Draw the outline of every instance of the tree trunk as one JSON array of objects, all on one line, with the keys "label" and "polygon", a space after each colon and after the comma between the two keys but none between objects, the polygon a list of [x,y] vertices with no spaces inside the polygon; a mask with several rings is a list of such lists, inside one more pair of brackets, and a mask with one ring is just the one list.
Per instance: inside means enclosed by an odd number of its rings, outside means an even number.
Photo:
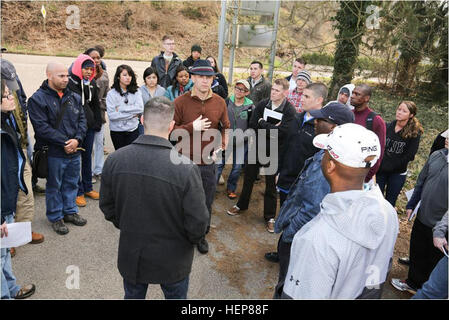
[{"label": "tree trunk", "polygon": [[337,36],[337,44],[334,59],[334,68],[332,80],[329,92],[328,100],[333,100],[342,86],[352,81],[354,75],[354,71],[359,53],[359,47],[363,35],[366,29],[366,8],[370,5],[370,1],[340,1],[340,9],[334,19],[338,22],[337,27],[339,33]]}]

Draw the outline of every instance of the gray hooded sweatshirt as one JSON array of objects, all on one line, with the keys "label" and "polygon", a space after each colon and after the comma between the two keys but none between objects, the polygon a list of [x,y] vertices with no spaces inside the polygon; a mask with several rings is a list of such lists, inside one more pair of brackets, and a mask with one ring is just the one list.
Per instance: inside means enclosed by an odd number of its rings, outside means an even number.
[{"label": "gray hooded sweatshirt", "polygon": [[396,210],[384,199],[377,185],[366,191],[355,190],[327,194],[321,204],[321,211],[316,217],[297,232],[292,243],[290,263],[285,281],[283,297],[297,299],[337,299],[380,298],[382,286],[387,277],[399,228]]}]

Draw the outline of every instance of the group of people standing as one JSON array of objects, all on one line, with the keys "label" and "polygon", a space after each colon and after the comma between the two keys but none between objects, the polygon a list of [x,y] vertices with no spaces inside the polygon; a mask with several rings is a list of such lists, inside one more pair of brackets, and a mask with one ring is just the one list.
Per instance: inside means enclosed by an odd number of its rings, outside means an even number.
[{"label": "group of people standing", "polygon": [[[265,253],[265,259],[280,265],[274,298],[380,298],[391,264],[394,246],[399,229],[395,205],[407,177],[407,165],[415,158],[423,129],[417,118],[417,106],[411,101],[402,101],[397,107],[395,120],[388,124],[368,106],[373,92],[368,85],[347,84],[340,89],[335,100],[328,102],[328,88],[324,83],[314,82],[303,58],[294,60],[291,76],[271,82],[263,76],[263,63],[255,60],[249,66],[250,78],[237,80],[230,95],[226,79],[219,71],[214,57],[201,58],[202,47],[193,44],[190,57],[183,61],[174,51],[174,36],[162,37],[163,50],[143,73],[143,85],[138,87],[136,73],[127,65],[118,65],[110,85],[102,46],[93,47],[80,54],[69,68],[57,63],[49,63],[46,70],[47,80],[21,107],[28,114],[35,132],[34,150],[47,150],[48,171],[46,189],[46,215],[56,233],[63,235],[69,232],[66,222],[82,227],[88,221],[78,214],[79,208],[87,205],[86,197],[97,200],[105,218],[120,230],[118,269],[123,278],[125,298],[145,298],[149,283],[160,284],[166,298],[186,299],[195,246],[202,255],[210,251],[206,236],[210,230],[213,200],[226,163],[233,163],[226,184],[226,197],[239,200],[226,213],[235,217],[249,210],[254,183],[263,175],[265,182],[263,218],[267,232],[280,234],[276,252]],[[407,214],[422,201],[412,232],[409,278],[405,281],[393,278],[392,285],[401,290],[415,291],[421,288],[438,262],[442,259],[439,249],[431,250],[432,228],[439,223],[439,247],[447,247],[443,240],[440,222],[447,211],[447,133],[446,148],[432,155],[420,175],[412,197],[407,205]],[[13,222],[19,191],[29,195],[31,188],[23,179],[26,148],[20,146],[26,136],[21,133],[11,96],[27,99],[21,87],[13,88],[2,80],[2,236],[7,233],[6,223]],[[17,287],[12,271],[10,249],[2,250],[2,298],[25,298],[34,293],[35,286]],[[104,161],[104,130],[107,117],[115,151]],[[238,179],[244,171],[241,194],[237,192]],[[251,131],[256,135],[240,139],[238,133]],[[366,269],[374,266],[378,272],[375,280]],[[93,190],[93,182],[101,180],[100,192]],[[278,194],[280,199],[280,211],[276,219]],[[173,153],[177,153],[182,161],[175,163]],[[433,200],[441,192],[441,200]]]}]

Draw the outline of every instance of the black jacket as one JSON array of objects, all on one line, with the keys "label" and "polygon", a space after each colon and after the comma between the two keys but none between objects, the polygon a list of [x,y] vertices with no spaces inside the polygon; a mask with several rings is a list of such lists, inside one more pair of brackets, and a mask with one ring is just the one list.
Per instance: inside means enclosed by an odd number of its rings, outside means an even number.
[{"label": "black jacket", "polygon": [[99,205],[107,220],[112,222],[120,231],[118,259],[118,268],[122,277],[133,283],[174,283],[187,277],[191,271],[195,245],[204,236],[208,222],[208,213],[199,168],[185,157],[179,156],[182,162],[176,165],[170,158],[171,151],[178,155],[168,140],[155,136],[141,135],[130,145],[116,151],[106,159],[103,170]]},{"label": "black jacket", "polygon": [[[49,146],[48,155],[61,158],[70,158],[79,155],[79,151],[73,154],[66,154],[64,150],[65,142],[70,139],[77,139],[80,146],[85,137],[87,129],[87,125],[82,105],[80,96],[67,88],[63,92],[63,96],[61,99],[56,92],[48,86],[48,80],[45,80],[41,86],[32,96],[28,101],[28,110],[30,119],[34,129],[36,142],[35,147],[35,151],[45,145]],[[62,106],[64,103],[68,104],[59,127],[55,129],[56,122]]]},{"label": "black jacket", "polygon": [[183,65],[189,69],[191,69],[191,68],[193,65],[195,61],[192,57],[193,56],[189,56],[186,60],[183,61]]},{"label": "black jacket", "polygon": [[294,118],[289,127],[285,147],[281,150],[280,155],[279,176],[277,186],[285,190],[289,190],[291,186],[303,168],[305,161],[319,151],[312,143],[315,136],[314,121],[312,120],[303,123],[306,112],[295,113]]},{"label": "black jacket", "polygon": [[384,154],[378,173],[390,174],[393,173],[403,173],[407,171],[407,166],[409,162],[413,161],[418,150],[421,135],[414,138],[404,139],[401,135],[402,130],[396,133],[395,131],[396,121],[395,120],[386,125],[386,140]]},{"label": "black jacket", "polygon": [[17,200],[19,186],[27,195],[28,191],[23,176],[26,158],[21,147],[19,134],[15,128],[14,119],[11,113],[7,113],[1,112],[1,125],[0,129],[1,143],[1,223],[3,223],[6,216],[13,214],[16,210]]},{"label": "black jacket", "polygon": [[182,64],[182,60],[178,57],[176,53],[173,53],[173,57],[168,67],[168,69],[166,72],[165,65],[165,60],[163,56],[164,52],[161,52],[161,54],[153,58],[151,65],[156,71],[159,79],[158,84],[165,88],[165,89],[169,87],[172,83],[176,75],[176,70],[178,66]]},{"label": "black jacket", "polygon": [[228,97],[229,94],[228,89],[228,85],[226,79],[222,73],[217,73],[216,76],[216,78],[221,86],[223,87],[225,97]]},{"label": "black jacket", "polygon": [[[88,86],[83,84],[79,77],[73,74],[70,74],[68,88],[72,91],[76,93],[82,98],[82,103],[84,97],[84,103],[83,107],[85,115],[88,128],[97,131],[101,131],[102,122],[102,118],[99,98],[98,93],[99,90],[95,80],[93,78]],[[82,95],[82,89],[85,92]]]},{"label": "black jacket", "polygon": [[[272,103],[270,99],[265,99],[260,101],[252,113],[249,126],[256,131],[256,146],[257,150],[262,147],[262,142],[266,150],[266,155],[271,157],[270,142],[270,129],[278,130],[278,154],[281,154],[281,151],[284,147],[286,138],[288,133],[288,129],[296,113],[295,108],[285,98],[283,102],[277,109],[273,110],[283,114],[280,125],[275,125],[280,121],[272,118],[267,118],[267,121],[263,120],[265,108],[270,107]],[[260,129],[266,129],[266,141],[260,141],[258,131]],[[279,161],[279,157],[274,154],[272,160]]]}]

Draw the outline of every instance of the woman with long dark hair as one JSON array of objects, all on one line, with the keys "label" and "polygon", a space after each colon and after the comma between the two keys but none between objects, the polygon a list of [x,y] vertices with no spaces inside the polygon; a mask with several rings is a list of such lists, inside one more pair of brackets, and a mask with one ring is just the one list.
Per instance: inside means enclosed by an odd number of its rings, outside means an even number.
[{"label": "woman with long dark hair", "polygon": [[401,190],[406,180],[407,174],[407,166],[409,162],[413,161],[418,150],[420,138],[423,132],[423,128],[416,116],[417,112],[417,107],[415,103],[411,101],[402,101],[399,105],[396,111],[396,119],[388,124],[386,128],[386,137],[385,150],[381,165],[376,175],[376,180],[382,192],[385,190],[385,198],[394,207]]},{"label": "woman with long dark hair", "polygon": [[191,90],[193,83],[189,76],[188,68],[183,65],[177,66],[175,77],[173,80],[172,85],[168,87],[165,93],[165,97],[171,100],[169,101],[174,101],[177,97]]},{"label": "woman with long dark hair", "polygon": [[139,115],[143,113],[143,102],[141,93],[138,89],[135,73],[129,65],[121,65],[117,67],[114,77],[114,82],[106,98],[107,111],[110,122],[110,127],[111,137],[115,150],[130,144],[138,137],[139,133],[138,129],[139,119]]},{"label": "woman with long dark hair", "polygon": [[[218,68],[217,63],[214,57],[210,56],[209,56],[205,59],[208,60],[211,64],[211,65],[214,70],[216,74],[216,79],[218,83],[222,88],[223,89],[223,93],[221,94],[217,92],[217,94],[221,95],[225,100],[228,96],[228,87],[227,82],[224,76],[220,71]],[[214,83],[211,85],[214,86]]]}]

